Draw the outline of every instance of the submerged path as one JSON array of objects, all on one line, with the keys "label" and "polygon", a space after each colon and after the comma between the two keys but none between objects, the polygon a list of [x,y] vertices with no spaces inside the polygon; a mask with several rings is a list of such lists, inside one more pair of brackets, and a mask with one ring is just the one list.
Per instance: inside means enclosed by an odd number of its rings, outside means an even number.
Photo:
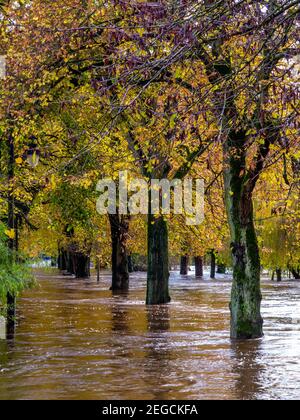
[{"label": "submerged path", "polygon": [[172,303],[166,306],[146,308],[144,304],[145,286],[145,274],[135,273],[131,280],[131,292],[127,295],[113,296],[109,289],[110,274],[104,274],[99,286],[94,278],[90,280],[76,280],[53,274],[38,274],[39,288],[25,292],[18,302],[18,323],[15,337],[8,341],[0,341],[0,399],[243,399],[300,399],[300,282],[284,282],[280,284],[263,283],[263,313],[265,320],[265,338],[250,342],[230,342],[229,337],[229,318],[228,303],[231,283],[223,277],[215,281],[205,280],[196,280],[192,277],[181,277],[175,274],[171,276]]}]

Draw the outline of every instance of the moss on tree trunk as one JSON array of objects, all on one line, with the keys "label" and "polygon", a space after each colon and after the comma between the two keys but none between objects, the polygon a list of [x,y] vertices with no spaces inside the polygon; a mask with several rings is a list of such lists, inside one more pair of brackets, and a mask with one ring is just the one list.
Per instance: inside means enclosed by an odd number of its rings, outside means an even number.
[{"label": "moss on tree trunk", "polygon": [[[226,204],[231,235],[231,247],[233,262],[233,281],[230,306],[231,314],[231,337],[235,339],[254,339],[263,336],[263,321],[261,315],[260,265],[260,259],[257,238],[254,223],[253,206],[252,197],[253,185],[245,175],[245,168],[246,164],[244,151],[236,150],[231,149],[224,169],[225,191]],[[237,144],[237,138],[234,143]]]}]

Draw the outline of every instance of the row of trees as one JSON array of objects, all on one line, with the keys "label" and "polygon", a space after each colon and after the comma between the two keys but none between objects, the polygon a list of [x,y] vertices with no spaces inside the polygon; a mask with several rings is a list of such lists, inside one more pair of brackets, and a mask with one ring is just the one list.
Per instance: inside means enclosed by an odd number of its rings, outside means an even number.
[{"label": "row of trees", "polygon": [[[233,282],[231,302],[231,337],[236,338],[256,338],[262,335],[260,278],[261,264],[272,269],[287,267],[299,277],[299,116],[299,74],[297,29],[299,25],[299,4],[294,1],[180,1],[140,2],[71,0],[59,1],[3,2],[1,18],[1,53],[7,57],[7,76],[1,83],[1,217],[11,231],[15,247],[19,233],[21,246],[33,255],[42,251],[55,256],[59,251],[61,265],[78,276],[89,275],[89,259],[92,255],[97,265],[102,265],[112,258],[112,289],[129,288],[128,255],[136,253],[148,255],[147,304],[169,303],[169,255],[195,255],[199,264],[206,253],[218,254],[219,261],[233,266]],[[127,170],[131,177],[143,177],[150,183],[152,179],[183,179],[188,176],[205,180],[206,221],[197,227],[185,226],[185,219],[179,216],[151,215],[131,218],[118,213],[107,217],[98,215],[95,208],[97,181],[104,176],[118,180],[119,170]],[[39,158],[40,163],[34,170],[26,164],[29,156],[34,165]]]}]

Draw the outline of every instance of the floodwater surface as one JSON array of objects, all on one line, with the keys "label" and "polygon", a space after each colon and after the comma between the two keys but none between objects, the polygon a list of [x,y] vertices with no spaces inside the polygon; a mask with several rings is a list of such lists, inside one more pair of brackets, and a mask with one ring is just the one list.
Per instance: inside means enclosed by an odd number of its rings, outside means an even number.
[{"label": "floodwater surface", "polygon": [[56,273],[40,273],[38,277],[39,287],[25,292],[18,301],[17,323],[15,335],[6,341],[0,340],[0,399],[150,399],[154,400],[175,399],[300,399],[300,283],[291,281],[278,284],[263,281],[263,314],[265,321],[265,338],[249,342],[232,342],[229,338],[229,310],[230,280],[224,276],[214,281],[206,279],[196,281],[192,276],[182,277],[172,273],[171,280],[172,304],[156,307],[146,307],[144,303],[145,295],[145,274],[137,273],[132,276],[130,292],[126,295],[114,295],[109,291],[110,273],[104,273],[98,285],[95,279],[81,280],[60,276]]}]

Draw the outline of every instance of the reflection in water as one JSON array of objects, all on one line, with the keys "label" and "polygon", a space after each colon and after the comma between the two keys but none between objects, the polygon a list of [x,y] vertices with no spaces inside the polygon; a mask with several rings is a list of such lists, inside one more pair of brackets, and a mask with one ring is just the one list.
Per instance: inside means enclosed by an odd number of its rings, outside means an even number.
[{"label": "reflection in water", "polygon": [[5,368],[7,366],[8,360],[8,344],[6,340],[4,340],[0,339],[0,370]]},{"label": "reflection in water", "polygon": [[135,356],[134,355],[131,347],[126,339],[130,333],[130,319],[128,303],[128,292],[118,292],[114,291],[112,294],[113,298],[113,302],[111,308],[111,329],[114,339],[111,340],[110,345],[111,349],[114,349],[117,358],[129,359]]},{"label": "reflection in water", "polygon": [[260,360],[261,360],[261,354],[262,340],[254,340],[252,341],[233,341],[231,345],[233,364],[233,372],[236,376],[235,391],[237,398],[241,400],[245,399],[250,400],[256,400],[260,394],[261,388],[261,384],[260,382],[264,367]]},{"label": "reflection in water", "polygon": [[113,332],[118,332],[124,334],[128,333],[130,330],[128,322],[128,307],[125,305],[128,300],[128,292],[118,292],[114,291],[112,294],[114,298],[113,303],[111,309],[112,318],[111,319],[111,328]]},{"label": "reflection in water", "polygon": [[0,342],[0,399],[219,399],[298,399],[299,395],[300,366],[299,362],[300,344],[300,283],[295,282],[278,284],[266,282],[263,287],[263,313],[265,320],[265,339],[249,342],[230,342],[229,337],[229,317],[228,302],[231,285],[228,279],[220,277],[215,281],[208,280],[208,275],[201,281],[190,276],[184,278],[171,274],[172,304],[145,308],[145,274],[134,274],[131,279],[131,291],[127,294],[112,294],[109,290],[111,279],[110,273],[102,273],[100,285],[95,278],[87,281],[40,273],[39,277],[40,287],[26,292],[19,298],[15,339]]},{"label": "reflection in water", "polygon": [[14,341],[15,336],[16,332],[16,324],[15,320],[9,320],[11,321],[7,322],[6,329],[6,339],[10,341]]},{"label": "reflection in water", "polygon": [[[149,334],[146,349],[144,371],[143,376],[148,392],[153,395],[153,399],[158,400],[163,400],[168,398],[169,386],[169,375],[171,371],[172,351],[172,347],[170,341],[170,337],[167,333],[170,328],[170,305],[163,305],[161,306],[152,306],[147,308],[147,323]],[[156,374],[152,375],[154,371]]]},{"label": "reflection in water", "polygon": [[146,308],[147,314],[147,320],[148,330],[153,333],[163,333],[170,330],[170,306],[168,305],[155,306],[151,306]]}]

